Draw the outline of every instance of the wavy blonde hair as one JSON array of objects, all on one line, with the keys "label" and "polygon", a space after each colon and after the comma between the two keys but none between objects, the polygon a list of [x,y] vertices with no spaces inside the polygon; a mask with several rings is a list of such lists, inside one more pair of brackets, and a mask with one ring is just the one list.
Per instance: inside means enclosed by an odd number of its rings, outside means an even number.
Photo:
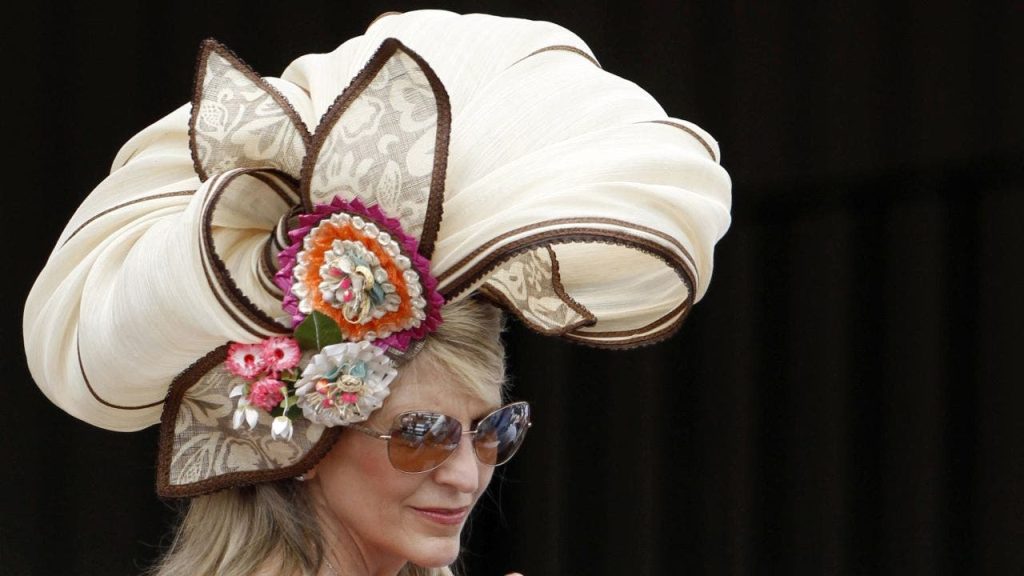
[{"label": "wavy blonde hair", "polygon": [[[315,576],[324,564],[327,544],[306,486],[292,478],[279,481],[230,489],[191,499],[184,510],[172,544],[159,563],[148,572],[152,576],[251,576],[255,574],[298,576]],[[504,349],[500,337],[504,322],[500,310],[474,300],[464,300],[444,306],[444,321],[438,331],[427,337],[423,348],[411,362],[441,369],[453,375],[453,383],[488,401],[503,394],[506,381]],[[399,572],[399,576],[454,576],[452,568],[425,568],[408,564]]]}]

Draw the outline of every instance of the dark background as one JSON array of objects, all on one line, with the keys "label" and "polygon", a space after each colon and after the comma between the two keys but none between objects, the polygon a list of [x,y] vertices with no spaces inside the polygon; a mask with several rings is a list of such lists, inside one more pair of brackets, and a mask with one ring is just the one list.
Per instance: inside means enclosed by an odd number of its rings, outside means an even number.
[{"label": "dark background", "polygon": [[[606,70],[635,81],[653,94],[670,114],[696,122],[717,138],[734,182],[734,224],[718,248],[711,290],[675,338],[653,347],[615,354],[564,344],[513,327],[509,339],[517,396],[534,401],[537,424],[522,452],[493,487],[472,527],[466,559],[472,575],[495,575],[515,568],[530,576],[566,574],[1017,574],[1024,572],[1024,391],[1019,365],[1024,337],[1021,266],[1024,255],[1024,105],[1024,2],[847,2],[768,8],[762,1],[729,2],[438,2],[439,7],[549,20],[575,31],[590,45]],[[21,308],[31,283],[76,205],[104,177],[117,149],[136,132],[188,100],[199,41],[215,35],[265,75],[277,75],[299,54],[330,51],[385,10],[411,10],[413,2],[318,2],[267,4],[233,2],[128,6],[24,3],[5,16],[4,125],[10,179],[3,187],[4,301],[0,506],[0,574],[133,574],[152,561],[166,541],[174,510],[154,497],[155,429],[125,435],[91,428],[51,406],[27,376],[20,332]]]}]

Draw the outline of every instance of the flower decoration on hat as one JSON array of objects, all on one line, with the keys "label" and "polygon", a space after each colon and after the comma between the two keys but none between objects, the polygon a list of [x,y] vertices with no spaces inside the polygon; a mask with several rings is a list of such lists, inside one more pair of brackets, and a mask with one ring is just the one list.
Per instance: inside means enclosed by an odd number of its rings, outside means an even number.
[{"label": "flower decoration on hat", "polygon": [[279,254],[280,268],[274,280],[285,293],[283,307],[297,324],[315,310],[335,321],[345,341],[374,341],[379,345],[404,351],[412,341],[422,339],[441,323],[440,310],[444,302],[436,288],[437,284],[429,270],[429,261],[416,250],[416,240],[404,232],[398,220],[389,218],[376,206],[366,207],[358,198],[346,202],[335,197],[330,204],[317,206],[313,212],[299,215],[297,228],[288,233],[293,243]]},{"label": "flower decoration on hat", "polygon": [[229,372],[244,379],[246,383],[234,385],[228,397],[238,398],[232,421],[233,428],[238,429],[246,422],[251,430],[257,426],[261,410],[275,416],[272,428],[272,438],[290,439],[292,434],[291,415],[298,400],[291,391],[289,383],[295,380],[294,369],[299,363],[301,356],[298,342],[292,338],[274,337],[257,344],[232,343],[228,350],[225,366]]},{"label": "flower decoration on hat", "polygon": [[[271,426],[271,438],[290,440],[293,432],[293,420],[301,416],[314,423],[329,427],[364,421],[375,410],[381,407],[390,392],[389,386],[397,375],[396,363],[386,353],[386,348],[367,340],[346,341],[337,323],[323,313],[313,311],[298,327],[294,337],[274,337],[255,344],[231,343],[224,365],[230,373],[246,381],[231,388],[229,397],[237,399],[231,427],[238,429],[247,424],[250,429],[256,429],[262,412],[274,416]],[[300,374],[298,367],[304,357],[307,361]]]},{"label": "flower decoration on hat", "polygon": [[439,327],[444,303],[429,263],[440,224],[450,120],[447,92],[425,61],[394,38],[385,41],[310,132],[286,97],[221,44],[208,39],[200,53],[189,133],[194,166],[209,200],[203,204],[204,223],[215,222],[219,205],[240,206],[259,201],[237,183],[244,174],[281,184],[268,203],[281,207],[273,248],[264,261],[263,287],[273,284],[280,290],[280,315],[274,307],[257,309],[234,283],[210,234],[203,236],[204,247],[211,255],[213,276],[223,283],[228,305],[237,306],[237,317],[252,319],[250,332],[263,337],[254,342],[230,342],[222,367],[231,377],[223,393],[235,401],[230,426],[239,435],[261,431],[261,422],[269,423],[271,440],[292,441],[299,424],[332,427],[365,420],[381,406],[397,373],[395,358],[409,356],[412,345]]},{"label": "flower decoration on hat", "polygon": [[296,383],[300,406],[307,419],[326,426],[333,426],[364,421],[374,410],[378,409],[389,394],[389,385],[397,374],[392,361],[386,356],[381,348],[364,341],[334,344],[326,347],[307,364],[300,380]]}]

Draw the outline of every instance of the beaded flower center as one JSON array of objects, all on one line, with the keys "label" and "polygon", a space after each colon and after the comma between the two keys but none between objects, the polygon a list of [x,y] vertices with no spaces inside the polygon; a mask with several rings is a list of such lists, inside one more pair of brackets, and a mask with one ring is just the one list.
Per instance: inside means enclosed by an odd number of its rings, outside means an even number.
[{"label": "beaded flower center", "polygon": [[387,271],[380,266],[378,258],[361,243],[348,240],[335,240],[330,251],[324,254],[324,262],[319,271],[321,281],[319,287],[321,296],[325,302],[341,310],[344,318],[351,323],[364,324],[375,318],[381,318],[385,313],[397,311],[401,300],[393,284],[388,279]]},{"label": "beaded flower center", "polygon": [[390,235],[362,217],[341,212],[324,219],[306,235],[294,269],[292,291],[299,300],[297,310],[307,315],[316,309],[335,320],[347,340],[371,340],[388,337],[391,333],[418,327],[426,317],[426,306],[420,276],[397,242]]}]

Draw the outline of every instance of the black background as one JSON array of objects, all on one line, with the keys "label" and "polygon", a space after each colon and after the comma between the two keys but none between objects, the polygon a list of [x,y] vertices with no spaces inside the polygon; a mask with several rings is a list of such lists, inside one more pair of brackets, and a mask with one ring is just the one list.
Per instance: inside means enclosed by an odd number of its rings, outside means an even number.
[{"label": "black background", "polygon": [[[1024,333],[1022,264],[1024,3],[962,1],[840,2],[786,7],[741,0],[730,2],[446,2],[433,6],[553,21],[581,35],[607,70],[633,80],[653,94],[670,115],[694,121],[717,138],[734,184],[734,225],[718,247],[712,288],[676,337],[650,348],[614,354],[568,345],[513,327],[509,339],[516,396],[534,401],[537,424],[522,452],[492,488],[471,528],[466,561],[474,576],[521,570],[529,576],[568,574],[1016,574],[1024,572],[1024,390],[1019,364]],[[3,124],[9,175],[3,193],[4,303],[0,502],[0,574],[132,574],[149,564],[166,541],[174,511],[153,494],[156,429],[128,435],[92,429],[50,405],[28,377],[21,340],[21,309],[30,285],[75,207],[107,173],[115,152],[130,136],[188,100],[199,41],[214,35],[265,75],[276,76],[299,54],[330,51],[384,11],[422,7],[410,2],[323,2],[22,5],[6,14]]]}]

